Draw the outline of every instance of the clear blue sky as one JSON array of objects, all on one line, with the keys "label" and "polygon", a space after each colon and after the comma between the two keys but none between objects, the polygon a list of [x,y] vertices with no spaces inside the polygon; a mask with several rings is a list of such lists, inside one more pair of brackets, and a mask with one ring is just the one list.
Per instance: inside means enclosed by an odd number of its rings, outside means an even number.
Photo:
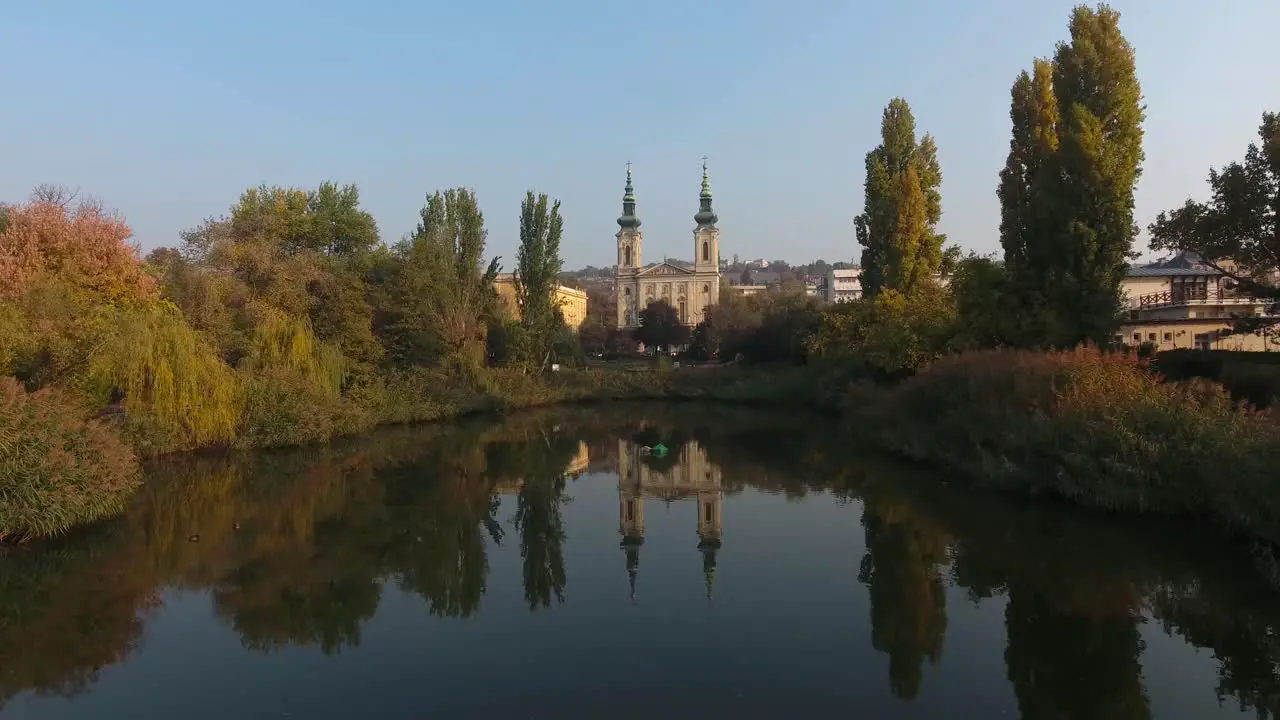
[{"label": "clear blue sky", "polygon": [[[612,264],[625,161],[633,161],[647,261],[690,255],[702,155],[709,157],[725,257],[848,260],[858,253],[850,221],[861,209],[864,152],[876,144],[881,109],[896,94],[911,102],[919,128],[936,135],[944,176],[942,229],[959,245],[982,252],[997,250],[998,205],[993,189],[1009,143],[1008,89],[1017,72],[1065,38],[1070,0],[897,0],[883,3],[798,0],[385,1],[222,0],[218,2],[15,0],[4,4],[0,52],[0,199],[20,200],[40,181],[78,186],[126,214],[145,249],[176,242],[179,231],[227,210],[244,188],[261,183],[312,186],[326,179],[356,183],[388,242],[412,229],[425,192],[458,184],[475,187],[487,217],[491,251],[513,259],[520,198],[531,187],[563,200],[566,266]],[[1157,212],[1203,191],[1207,167],[1241,157],[1265,109],[1280,111],[1280,76],[1273,44],[1280,13],[1277,0],[1121,0],[1123,30],[1135,47],[1148,110],[1145,172],[1138,191],[1138,219],[1144,227]]]}]

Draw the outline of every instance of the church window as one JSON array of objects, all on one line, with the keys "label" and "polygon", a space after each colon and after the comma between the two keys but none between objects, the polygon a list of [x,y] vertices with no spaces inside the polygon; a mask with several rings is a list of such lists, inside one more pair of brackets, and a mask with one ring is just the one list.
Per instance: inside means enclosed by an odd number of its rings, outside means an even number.
[{"label": "church window", "polygon": [[703,261],[709,261],[709,244],[705,240],[702,245],[702,257]]},{"label": "church window", "polygon": [[625,260],[625,265],[630,266],[632,263],[632,251],[629,246],[625,248],[624,254]]},{"label": "church window", "polygon": [[709,503],[705,505],[705,522],[709,524],[713,522],[713,506]]},{"label": "church window", "polygon": [[679,313],[680,319],[682,323],[687,323],[687,319],[686,306],[685,300],[681,299],[679,302]]},{"label": "church window", "polygon": [[629,296],[631,295],[631,288],[627,287],[629,288],[624,288],[624,295]]}]

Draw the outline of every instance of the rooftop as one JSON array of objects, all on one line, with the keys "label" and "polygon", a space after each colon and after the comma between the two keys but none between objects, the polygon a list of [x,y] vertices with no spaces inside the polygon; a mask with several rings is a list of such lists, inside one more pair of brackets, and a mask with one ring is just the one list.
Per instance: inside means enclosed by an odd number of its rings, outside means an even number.
[{"label": "rooftop", "polygon": [[1170,258],[1139,266],[1131,266],[1127,272],[1127,276],[1132,277],[1208,276],[1215,276],[1221,274],[1216,270],[1202,261],[1200,255],[1190,252],[1183,252]]}]

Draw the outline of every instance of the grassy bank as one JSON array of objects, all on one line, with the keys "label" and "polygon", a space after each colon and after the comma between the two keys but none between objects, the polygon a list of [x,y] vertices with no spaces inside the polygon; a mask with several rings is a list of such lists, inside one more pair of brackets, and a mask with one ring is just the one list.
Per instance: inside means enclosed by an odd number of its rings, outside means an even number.
[{"label": "grassy bank", "polygon": [[857,432],[884,449],[953,470],[975,487],[1060,496],[1080,505],[1121,511],[1186,516],[1215,523],[1227,529],[1280,547],[1280,427],[1269,413],[1256,411],[1235,401],[1220,385],[1201,379],[1168,383],[1135,357],[1080,350],[1060,353],[985,351],[944,358],[890,389],[853,391],[846,400]]},{"label": "grassy bank", "polygon": [[276,382],[259,384],[247,393],[242,416],[231,438],[201,445],[181,445],[149,414],[117,411],[86,419],[87,412],[75,396],[53,390],[27,391],[13,380],[0,380],[0,494],[7,499],[0,511],[0,540],[18,541],[58,534],[115,514],[140,483],[139,459],[172,452],[230,446],[246,449],[306,445],[367,432],[379,426],[446,420],[483,413],[499,413],[560,404],[638,400],[705,400],[807,407],[834,394],[803,368],[732,366],[672,369],[571,369],[538,375],[503,369],[487,369],[465,374],[426,370],[387,375],[340,394],[319,392],[306,383]]},{"label": "grassy bank", "polygon": [[[337,396],[282,392],[247,400],[246,411],[232,445],[245,448],[303,445],[366,432],[378,426],[433,421],[571,403],[647,400],[717,401],[840,414],[850,438],[949,470],[973,487],[1061,497],[1080,505],[1129,512],[1193,517],[1280,548],[1280,498],[1274,473],[1280,466],[1280,427],[1269,412],[1257,412],[1236,401],[1218,384],[1202,379],[1168,382],[1135,357],[1084,350],[1061,353],[982,351],[943,358],[893,386],[859,381],[849,365],[688,367],[675,369],[607,368],[571,369],[538,375],[496,368],[465,374],[425,371],[391,375]],[[156,454],[136,422],[124,416],[86,422],[57,393],[28,393],[11,383],[0,408],[0,486],[12,500],[0,520],[5,536],[19,539],[58,533],[112,513],[138,484],[136,457]],[[39,450],[16,439],[39,436]]]}]

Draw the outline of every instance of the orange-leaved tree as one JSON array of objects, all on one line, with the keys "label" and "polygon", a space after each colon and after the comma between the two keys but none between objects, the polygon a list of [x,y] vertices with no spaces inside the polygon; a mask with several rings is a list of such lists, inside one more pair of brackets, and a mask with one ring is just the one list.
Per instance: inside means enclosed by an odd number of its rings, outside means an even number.
[{"label": "orange-leaved tree", "polygon": [[0,235],[0,298],[19,296],[36,276],[48,274],[101,297],[112,304],[127,304],[154,299],[157,295],[154,281],[144,270],[137,247],[130,242],[132,231],[125,221],[93,204],[84,204],[71,208],[46,201],[33,202],[7,209],[5,226]]}]

